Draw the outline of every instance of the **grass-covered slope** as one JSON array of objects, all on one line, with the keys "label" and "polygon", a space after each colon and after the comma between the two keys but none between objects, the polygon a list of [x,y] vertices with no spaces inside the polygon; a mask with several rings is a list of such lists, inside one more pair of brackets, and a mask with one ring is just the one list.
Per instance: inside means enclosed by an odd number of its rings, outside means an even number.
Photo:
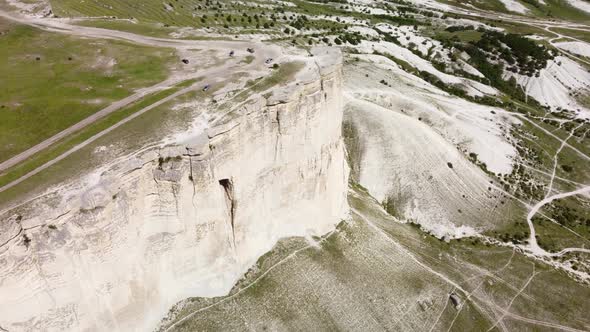
[{"label": "grass-covered slope", "polygon": [[260,260],[226,297],[209,299],[199,298],[188,299],[173,309],[168,320],[163,323],[161,331],[232,330],[338,330],[361,331],[399,330],[410,331],[447,330],[542,330],[552,327],[587,329],[590,325],[585,313],[590,307],[585,299],[590,293],[588,288],[574,282],[561,272],[532,261],[508,248],[487,246],[477,241],[454,241],[446,243],[424,235],[415,227],[395,221],[361,188],[353,185],[349,198],[352,209],[351,221],[345,221],[332,233],[321,239],[286,239]]},{"label": "grass-covered slope", "polygon": [[586,23],[590,22],[590,14],[582,9],[579,5],[575,7],[574,2],[579,2],[583,4],[584,0],[491,0],[482,1],[474,0],[437,0],[440,2],[468,8],[475,8],[486,11],[521,15],[542,18],[565,20],[576,22]]},{"label": "grass-covered slope", "polygon": [[5,160],[83,119],[106,106],[131,94],[136,89],[153,85],[165,79],[169,72],[169,67],[175,56],[172,50],[145,47],[111,40],[92,40],[72,37],[62,34],[43,31],[31,27],[0,20],[0,87],[0,161]]}]

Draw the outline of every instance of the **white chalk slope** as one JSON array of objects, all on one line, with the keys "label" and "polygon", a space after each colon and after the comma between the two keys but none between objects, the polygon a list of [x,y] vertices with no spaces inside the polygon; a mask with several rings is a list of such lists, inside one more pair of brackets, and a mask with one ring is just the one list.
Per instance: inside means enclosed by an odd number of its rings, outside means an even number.
[{"label": "white chalk slope", "polygon": [[511,73],[507,73],[506,76],[515,76],[519,84],[525,87],[525,92],[530,96],[534,98],[542,104],[555,109],[559,108],[572,110],[577,113],[579,117],[586,118],[590,118],[590,110],[579,103],[570,93],[588,94],[590,91],[590,72],[574,61],[564,56],[558,56],[553,60],[549,61],[547,67],[541,70],[539,77],[530,77]]},{"label": "white chalk slope", "polygon": [[526,7],[516,0],[500,0],[507,10],[517,13],[521,14],[525,14],[530,11]]},{"label": "white chalk slope", "polygon": [[[480,160],[486,163],[491,171],[499,173],[509,173],[512,168],[512,159],[516,154],[515,150],[506,140],[508,124],[517,122],[510,117],[491,113],[500,110],[467,102],[449,95],[404,72],[388,59],[376,56],[362,56],[373,63],[360,63],[346,70],[346,102],[345,120],[353,122],[358,131],[362,147],[359,180],[379,202],[391,196],[396,203],[396,209],[403,217],[416,221],[425,229],[440,237],[461,237],[489,227],[489,220],[503,223],[501,195],[493,190],[489,191],[490,180],[486,174],[465,157],[470,152],[477,153]],[[383,78],[392,85],[388,88],[378,82]]]},{"label": "white chalk slope", "polygon": [[[147,150],[98,172],[89,186],[81,179],[74,179],[59,190],[24,206],[19,217],[10,212],[0,216],[0,327],[12,331],[151,331],[174,304],[191,296],[224,296],[250,267],[282,237],[326,234],[347,216],[348,169],[344,157],[344,147],[341,135],[342,103],[340,54],[319,49],[315,57],[308,57],[307,78],[279,88],[268,100],[258,95],[246,106],[237,109],[224,121],[203,127],[201,135],[193,138],[180,135],[185,144]],[[22,239],[23,227],[31,241],[27,246]]]},{"label": "white chalk slope", "polygon": [[568,42],[562,42],[554,43],[554,47],[555,46],[559,48],[575,54],[587,57],[590,57],[590,44],[580,41],[570,41]]},{"label": "white chalk slope", "polygon": [[590,13],[590,4],[588,1],[582,0],[567,0],[568,3],[572,6],[576,8],[585,12]]},{"label": "white chalk slope", "polygon": [[435,68],[430,61],[426,60],[415,54],[406,48],[390,42],[386,42],[382,41],[378,42],[372,42],[362,41],[358,48],[363,53],[371,54],[375,51],[386,54],[392,55],[408,63],[419,70],[427,72],[437,77],[444,83],[460,86],[464,90],[471,96],[482,97],[486,95],[497,95],[498,91],[492,87],[473,80],[444,73]]}]

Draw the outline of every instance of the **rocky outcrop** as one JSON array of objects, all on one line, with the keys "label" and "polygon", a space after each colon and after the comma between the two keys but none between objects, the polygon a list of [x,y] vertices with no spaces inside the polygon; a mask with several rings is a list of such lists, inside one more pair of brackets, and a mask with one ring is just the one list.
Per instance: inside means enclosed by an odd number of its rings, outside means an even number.
[{"label": "rocky outcrop", "polygon": [[149,150],[132,157],[126,163],[113,165],[95,179],[95,185],[81,189],[73,185],[40,198],[26,207],[0,215],[0,327],[12,331],[20,330],[69,331],[99,330],[144,331],[154,328],[172,305],[185,298],[195,296],[217,296],[227,293],[244,272],[281,237],[325,234],[346,216],[348,209],[346,201],[348,173],[341,136],[342,101],[341,55],[326,49],[316,49],[297,82],[276,89],[271,96],[257,98],[213,124],[190,144]]}]

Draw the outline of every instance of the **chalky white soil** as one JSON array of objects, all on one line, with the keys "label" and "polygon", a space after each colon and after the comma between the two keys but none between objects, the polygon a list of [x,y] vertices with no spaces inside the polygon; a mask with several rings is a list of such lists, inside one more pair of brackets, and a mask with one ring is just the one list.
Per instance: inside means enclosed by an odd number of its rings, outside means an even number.
[{"label": "chalky white soil", "polygon": [[[364,61],[355,62],[347,68],[345,82],[346,102],[345,119],[352,122],[357,129],[361,147],[359,180],[377,200],[382,201],[389,197],[393,198],[400,217],[417,222],[425,229],[439,237],[459,237],[472,234],[489,226],[484,220],[495,220],[499,223],[503,222],[502,194],[490,188],[490,179],[482,170],[467,159],[468,152],[474,152],[492,173],[511,173],[513,157],[517,154],[512,145],[507,142],[507,131],[510,125],[519,121],[498,109],[471,103],[448,94],[403,71],[388,59],[378,56],[362,56]],[[383,78],[390,86],[379,83]]]}]

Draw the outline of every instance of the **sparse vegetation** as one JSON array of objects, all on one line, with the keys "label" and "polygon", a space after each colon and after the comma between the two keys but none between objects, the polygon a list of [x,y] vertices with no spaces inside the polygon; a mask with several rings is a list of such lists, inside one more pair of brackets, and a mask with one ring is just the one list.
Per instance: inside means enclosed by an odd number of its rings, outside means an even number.
[{"label": "sparse vegetation", "polygon": [[[359,328],[369,330],[487,330],[561,327],[584,330],[590,325],[587,317],[589,288],[572,278],[573,271],[590,271],[587,254],[547,255],[543,261],[525,255],[531,234],[526,213],[534,204],[558,192],[569,192],[590,182],[590,172],[579,154],[590,154],[590,122],[576,117],[574,107],[552,111],[525,94],[515,77],[534,79],[558,53],[547,41],[532,40],[525,33],[552,34],[539,23],[507,22],[480,13],[438,12],[405,0],[391,0],[368,4],[341,0],[248,1],[186,0],[132,2],[117,0],[94,1],[52,0],[56,15],[98,17],[77,23],[171,39],[241,39],[242,33],[285,47],[280,56],[257,47],[244,56],[245,47],[222,57],[228,65],[223,71],[242,71],[226,79],[203,77],[199,88],[138,117],[75,155],[0,195],[5,202],[38,191],[104,162],[110,162],[146,146],[159,146],[175,131],[193,129],[195,119],[213,120],[219,128],[240,117],[247,119],[240,132],[258,121],[279,126],[272,149],[260,149],[279,162],[289,133],[283,113],[307,125],[313,115],[304,105],[254,117],[248,106],[258,102],[272,104],[287,85],[297,85],[305,91],[322,88],[304,101],[339,102],[326,86],[342,83],[330,77],[315,85],[293,81],[304,65],[291,60],[311,56],[313,45],[335,45],[345,53],[346,64],[364,70],[349,75],[366,85],[345,96],[376,104],[376,109],[390,112],[363,125],[352,111],[344,114],[342,133],[350,175],[348,197],[350,218],[341,222],[333,232],[321,235],[306,230],[306,237],[282,238],[271,251],[263,255],[225,296],[189,299],[176,306],[160,329],[185,318],[174,330],[342,330]],[[9,60],[1,68],[7,88],[0,95],[0,130],[8,128],[0,138],[0,161],[135,90],[162,80],[168,72],[170,60],[185,71],[199,64],[200,59],[168,50],[134,46],[115,40],[76,39],[11,24],[7,30],[0,23],[0,54]],[[590,202],[586,196],[578,195],[547,202],[532,219],[539,247],[553,253],[569,247],[587,248],[590,244]],[[189,80],[141,99],[61,141],[0,176],[0,188],[132,114],[196,82]],[[424,153],[420,147],[440,141],[443,153],[431,159],[418,159],[428,168],[404,179],[401,174],[418,162],[388,162],[388,158],[407,157],[404,150],[393,150],[377,164],[363,163],[374,144],[398,146],[418,130],[433,130],[437,136],[409,152]],[[71,225],[58,218],[42,222],[36,234],[15,218],[21,230],[13,239],[22,254],[43,246],[62,245]],[[166,152],[144,166],[154,167],[154,179],[190,167],[190,173],[178,173],[183,186],[189,178],[193,201],[202,178],[193,153]],[[458,136],[447,133],[446,120],[462,120],[461,125],[490,132],[515,148],[505,153],[513,167],[504,174],[494,174],[483,161],[498,151],[485,140],[472,139],[470,130],[457,125]],[[364,140],[364,135],[388,120],[407,118],[414,127],[399,139]],[[84,220],[100,213],[113,214],[126,207],[127,193],[114,186],[99,195],[115,207],[82,209]],[[323,192],[326,183],[311,186],[304,171],[333,161],[322,144],[321,155],[297,166],[310,197]],[[560,13],[557,0],[520,0],[536,17],[552,17]],[[396,178],[377,177],[366,185],[373,189],[378,181],[392,182],[374,198],[359,182],[367,169],[376,173],[389,166]],[[504,12],[508,11],[500,1],[443,0],[473,10],[472,6]],[[465,107],[474,106],[457,98],[502,108],[452,114],[444,103]],[[234,234],[233,246],[214,248],[216,253],[232,251],[230,262],[240,255],[245,242]],[[185,243],[163,233],[162,239],[152,236],[153,248]],[[158,210],[167,219],[191,216],[176,204],[176,211]],[[423,219],[439,217],[442,236],[435,233]],[[175,183],[164,182],[172,192],[163,202],[186,192]],[[440,190],[442,198],[430,201],[419,196],[428,191]],[[411,198],[397,188],[416,186],[420,191]],[[586,90],[569,92],[584,107]],[[501,91],[481,96],[486,89],[478,82]],[[383,56],[395,62],[406,74],[384,59],[364,53]],[[322,62],[305,69],[323,72]],[[207,45],[184,40],[180,53],[189,45]],[[279,167],[272,166],[260,172],[272,175]],[[249,144],[239,131],[237,144]],[[273,188],[270,198],[287,193]],[[219,234],[217,216],[210,226]],[[463,156],[478,167],[465,167]],[[212,138],[210,129],[199,138]],[[340,140],[328,147],[341,149]],[[261,191],[270,181],[259,181]],[[256,66],[252,77],[244,72]],[[278,59],[263,62],[269,54]],[[234,232],[232,196],[231,228]],[[227,245],[215,237],[215,245]],[[439,187],[419,183],[442,183]],[[215,151],[215,157],[230,158]],[[195,241],[192,224],[190,240]],[[572,16],[571,8],[562,11]]]},{"label": "sparse vegetation", "polygon": [[165,79],[168,73],[167,66],[175,59],[173,51],[134,45],[112,40],[103,40],[93,41],[46,32],[26,26],[11,24],[6,32],[0,36],[0,57],[7,60],[0,63],[1,78],[3,87],[0,92],[0,105],[4,105],[0,112],[0,161],[3,161],[83,119],[111,103],[130,95],[135,89],[152,85]]},{"label": "sparse vegetation", "polygon": [[5,185],[17,179],[38,167],[53,159],[80,143],[103,130],[111,126],[134,113],[189,85],[194,83],[194,80],[189,80],[179,84],[176,86],[148,96],[96,122],[73,135],[54,144],[49,148],[41,152],[36,154],[31,158],[7,170],[0,175],[0,186]]}]

